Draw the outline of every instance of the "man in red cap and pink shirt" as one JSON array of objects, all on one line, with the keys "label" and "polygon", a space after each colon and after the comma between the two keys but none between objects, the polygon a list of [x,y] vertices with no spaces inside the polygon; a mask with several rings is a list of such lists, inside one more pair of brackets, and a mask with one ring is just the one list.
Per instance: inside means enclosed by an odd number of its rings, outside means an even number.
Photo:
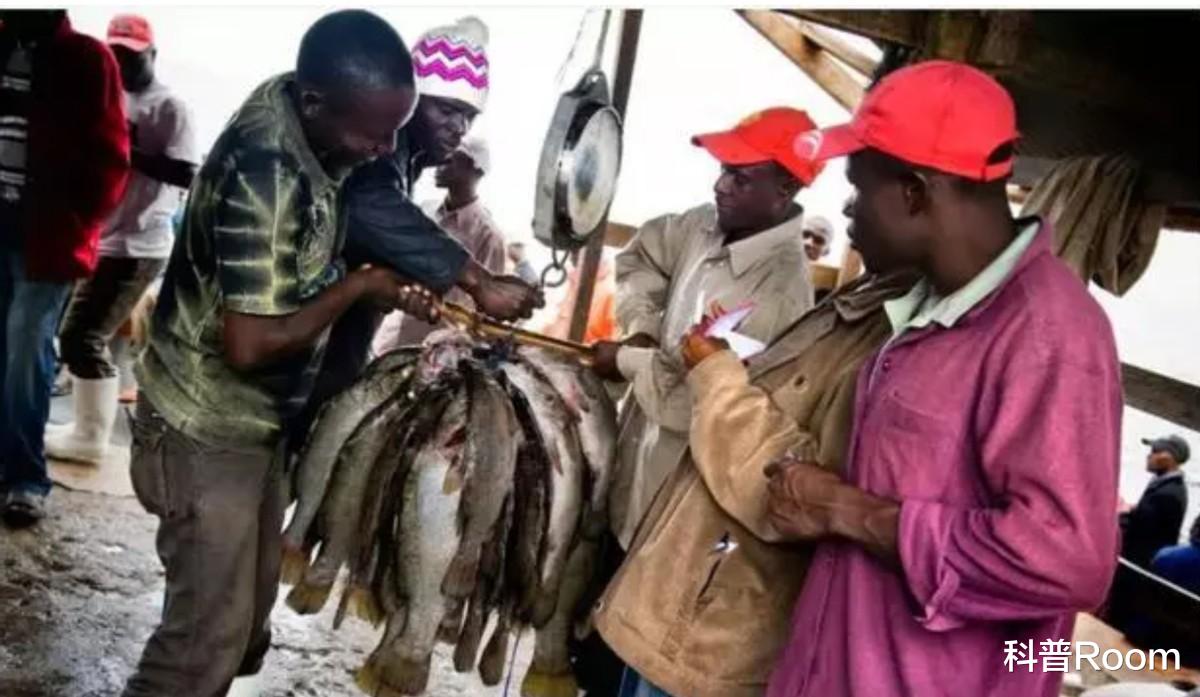
[{"label": "man in red cap and pink shirt", "polygon": [[1012,220],[1005,193],[1017,135],[1014,102],[996,81],[967,65],[936,61],[906,67],[887,76],[869,92],[849,124],[804,135],[794,144],[799,154],[819,161],[849,154],[847,175],[856,190],[849,235],[868,266],[913,266],[923,277],[908,294],[885,304],[893,335],[860,369],[846,469],[840,475],[793,456],[767,467],[769,520],[785,540],[821,541],[793,614],[791,640],[776,662],[768,697],[989,695],[995,697],[1053,697],[1069,664],[1074,615],[1103,601],[1117,555],[1116,501],[1122,396],[1119,366],[1111,326],[1083,284],[1051,253],[1051,226],[1040,219]]}]

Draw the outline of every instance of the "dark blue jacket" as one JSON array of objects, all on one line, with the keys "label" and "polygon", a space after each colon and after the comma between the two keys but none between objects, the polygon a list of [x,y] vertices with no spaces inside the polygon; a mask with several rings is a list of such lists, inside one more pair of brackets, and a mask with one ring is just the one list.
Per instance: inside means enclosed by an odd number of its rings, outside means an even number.
[{"label": "dark blue jacket", "polygon": [[[471,254],[426,214],[411,200],[412,187],[418,174],[406,136],[401,131],[395,153],[390,157],[378,159],[356,170],[345,183],[343,206],[347,221],[346,238],[343,255],[349,270],[368,263],[390,267],[399,274],[441,294],[454,286]],[[325,400],[351,384],[366,366],[373,337],[383,314],[368,303],[360,302],[349,308],[333,326],[325,352],[325,358],[306,407],[294,423],[292,432],[301,442],[316,411]]]}]

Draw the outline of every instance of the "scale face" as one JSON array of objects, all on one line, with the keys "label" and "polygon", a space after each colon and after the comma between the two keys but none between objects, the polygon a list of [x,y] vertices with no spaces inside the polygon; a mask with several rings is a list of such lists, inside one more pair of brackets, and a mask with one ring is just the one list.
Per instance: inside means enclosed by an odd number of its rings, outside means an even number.
[{"label": "scale face", "polygon": [[620,163],[621,126],[616,112],[610,106],[595,110],[587,120],[574,146],[564,153],[559,175],[564,189],[567,219],[571,222],[573,236],[584,241],[602,224],[615,195]]},{"label": "scale face", "polygon": [[533,226],[535,237],[546,245],[560,249],[576,249],[585,245],[590,237],[600,230],[615,195],[621,157],[621,120],[615,109],[611,106],[605,77],[598,69],[585,74],[577,86],[561,96],[545,141],[539,165]]}]

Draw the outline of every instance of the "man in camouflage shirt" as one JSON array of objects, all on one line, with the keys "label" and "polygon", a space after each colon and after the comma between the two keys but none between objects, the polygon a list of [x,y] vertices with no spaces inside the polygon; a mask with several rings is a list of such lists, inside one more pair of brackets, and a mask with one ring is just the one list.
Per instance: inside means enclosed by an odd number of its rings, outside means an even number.
[{"label": "man in camouflage shirt", "polygon": [[139,373],[142,390],[134,423],[132,478],[140,502],[160,519],[158,550],[167,572],[163,617],[124,692],[127,697],[175,695],[224,696],[235,676],[256,673],[270,642],[268,619],[278,580],[284,496],[281,453],[285,425],[307,398],[332,323],[353,303],[362,300],[427,316],[434,314],[424,291],[410,287],[392,271],[370,267],[346,273],[337,262],[342,242],[339,184],[351,167],[394,150],[396,132],[411,116],[416,98],[411,57],[397,33],[381,19],[362,10],[328,14],[309,29],[301,43],[296,72],[272,78],[254,91],[220,136],[195,183],[168,269]]}]

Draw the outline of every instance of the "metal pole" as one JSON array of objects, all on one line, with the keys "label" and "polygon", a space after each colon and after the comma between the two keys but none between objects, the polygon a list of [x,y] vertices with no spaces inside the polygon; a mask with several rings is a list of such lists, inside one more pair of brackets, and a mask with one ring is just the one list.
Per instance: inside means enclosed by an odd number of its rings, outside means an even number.
[{"label": "metal pole", "polygon": [[[568,339],[578,342],[583,339],[590,313],[596,278],[603,252],[607,215],[599,228],[584,249],[579,283],[572,313]],[[621,116],[623,125],[630,94],[643,14],[643,10],[623,10],[622,15],[622,25],[618,51],[618,59],[613,90],[613,106]]]}]

